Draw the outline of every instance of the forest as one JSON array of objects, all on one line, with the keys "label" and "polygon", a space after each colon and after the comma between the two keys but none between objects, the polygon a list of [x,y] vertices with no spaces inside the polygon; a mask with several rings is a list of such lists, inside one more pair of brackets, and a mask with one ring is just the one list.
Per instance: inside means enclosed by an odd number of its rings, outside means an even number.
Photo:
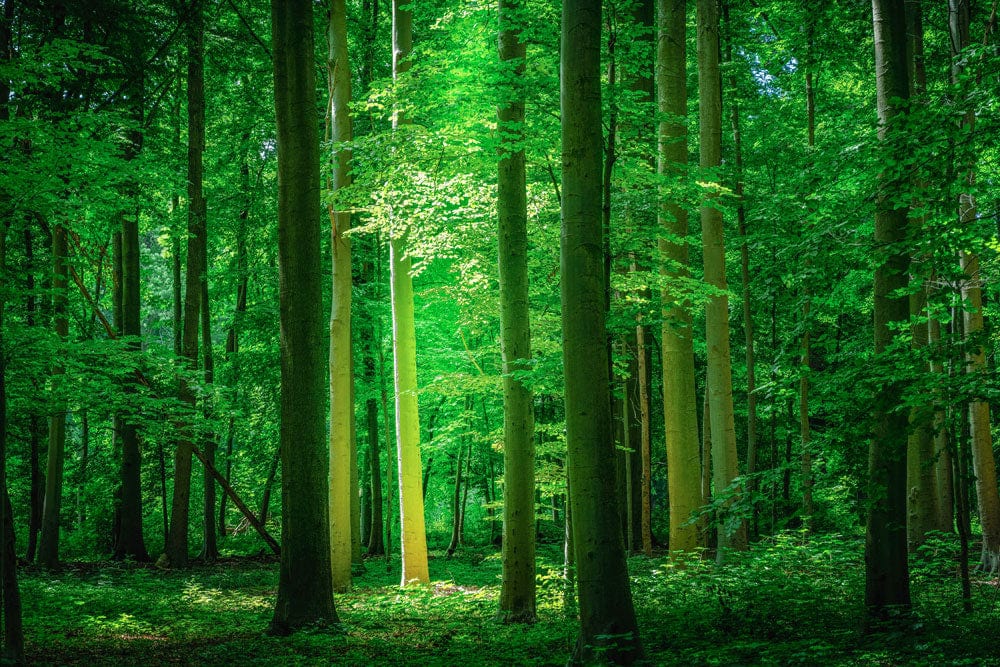
[{"label": "forest", "polygon": [[995,445],[1000,382],[1000,43],[995,0],[270,0],[1,0],[0,68],[0,660],[3,664],[440,665],[1000,665],[1000,497]]}]

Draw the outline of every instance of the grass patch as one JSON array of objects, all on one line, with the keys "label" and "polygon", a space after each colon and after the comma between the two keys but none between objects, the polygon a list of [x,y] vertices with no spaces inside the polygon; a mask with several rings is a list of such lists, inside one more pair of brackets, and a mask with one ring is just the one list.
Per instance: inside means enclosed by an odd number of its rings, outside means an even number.
[{"label": "grass patch", "polygon": [[[399,561],[369,560],[350,593],[336,596],[341,630],[305,632],[282,638],[264,636],[277,589],[277,563],[237,558],[180,572],[109,563],[73,566],[55,575],[34,568],[21,571],[28,655],[31,663],[67,665],[176,664],[239,665],[564,665],[576,638],[576,623],[564,616],[558,550],[542,547],[539,553],[538,623],[529,627],[503,625],[494,620],[499,593],[500,556],[488,551],[470,551],[448,560],[438,553],[431,561],[432,586],[399,590]],[[872,632],[864,624],[862,544],[855,538],[787,533],[755,545],[750,554],[734,555],[725,568],[697,558],[678,565],[663,555],[630,558],[634,595],[643,641],[653,665],[829,664],[833,665],[1000,665],[992,635],[1000,620],[997,579],[979,578],[974,587],[974,613],[962,613],[952,540],[938,539],[913,559],[914,616],[890,631]]]}]

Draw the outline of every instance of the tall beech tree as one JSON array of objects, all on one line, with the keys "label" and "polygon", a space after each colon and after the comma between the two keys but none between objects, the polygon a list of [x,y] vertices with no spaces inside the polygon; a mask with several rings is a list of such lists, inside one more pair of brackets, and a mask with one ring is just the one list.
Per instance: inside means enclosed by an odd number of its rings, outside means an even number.
[{"label": "tall beech tree", "polygon": [[532,622],[535,618],[535,462],[533,396],[521,375],[530,368],[527,211],[524,137],[525,97],[524,82],[526,45],[521,39],[521,24],[526,18],[523,0],[501,0],[499,7],[499,55],[503,81],[498,109],[498,122],[503,141],[498,162],[498,261],[500,277],[501,348],[503,357],[504,439],[503,572],[499,614],[507,621]]},{"label": "tall beech tree", "polygon": [[[900,408],[902,389],[899,379],[884,377],[877,386],[872,412],[875,427],[869,453],[869,492],[865,555],[866,573],[866,603],[873,618],[885,618],[910,607],[906,523],[906,459],[908,414]],[[880,254],[874,277],[874,346],[888,374],[891,363],[886,357],[902,325],[909,320],[909,299],[899,295],[906,286],[909,255],[905,248],[907,211],[899,202],[898,190],[903,186],[894,177],[882,171],[877,178],[876,191],[875,238]],[[900,162],[904,157],[894,134],[900,132],[899,124],[893,122],[903,111],[900,103],[909,99],[906,22],[904,0],[872,0],[879,135],[885,158]]]},{"label": "tall beech tree", "polygon": [[[334,203],[330,208],[332,262],[332,298],[331,302],[329,366],[330,370],[330,429],[329,442],[331,558],[334,591],[341,592],[348,590],[351,583],[352,540],[351,485],[353,433],[353,366],[351,360],[351,302],[352,280],[351,265],[350,212],[338,210]],[[330,7],[328,34],[328,64],[331,138],[334,143],[330,179],[331,189],[335,192],[351,184],[351,150],[346,144],[352,140],[351,99],[351,75],[348,56],[345,0],[332,0]]]},{"label": "tall beech tree", "polygon": [[[182,353],[191,372],[198,368],[199,332],[203,293],[202,281],[206,263],[206,204],[203,191],[203,157],[205,142],[204,47],[204,15],[200,0],[191,0],[186,24],[188,53],[187,82],[188,142],[187,148],[188,230],[183,307]],[[175,567],[186,567],[189,559],[189,541],[188,536],[193,448],[196,436],[193,423],[189,423],[183,432],[174,454],[174,483],[169,531],[165,552],[170,564]],[[188,380],[181,380],[180,398],[193,409],[197,403],[194,388]]]},{"label": "tall beech tree", "polygon": [[[694,363],[692,313],[683,293],[682,283],[689,277],[687,236],[689,232],[687,211],[679,202],[667,200],[660,203],[660,223],[666,234],[658,243],[664,260],[661,270],[665,280],[662,296],[663,306],[662,345],[663,405],[665,425],[670,523],[669,544],[672,551],[694,551],[698,545],[698,526],[689,521],[691,514],[703,503],[699,472],[701,468]],[[662,114],[658,131],[659,146],[657,167],[659,174],[677,179],[687,178],[687,158],[686,4],[683,0],[657,0],[658,29],[656,70],[658,111]]]},{"label": "tall beech tree", "polygon": [[600,0],[566,0],[562,7],[560,77],[562,152],[562,230],[560,263],[567,456],[581,631],[573,660],[584,665],[600,660],[616,664],[631,664],[643,658],[633,606],[618,512],[614,476],[607,474],[615,466],[615,451],[611,433],[610,390],[605,326],[603,237],[601,203],[601,133],[600,42],[602,14]]},{"label": "tall beech tree", "polygon": [[[728,314],[728,300],[722,211],[711,203],[718,194],[710,191],[700,209],[704,258],[705,282],[714,289],[706,307],[707,371],[706,389],[710,408],[710,420],[706,419],[711,432],[714,493],[722,494],[738,475],[738,465],[732,387],[732,377]],[[706,170],[716,170],[721,163],[722,116],[719,25],[719,8],[716,0],[697,0],[697,30],[699,105],[699,138],[700,166]],[[718,540],[720,559],[725,547],[743,551],[748,547],[745,521],[741,521],[734,527],[728,526],[729,521],[723,520],[719,523]],[[716,177],[708,173],[706,177],[713,188],[718,186]]]},{"label": "tall beech tree", "polygon": [[[398,459],[398,484],[399,488],[402,567],[401,584],[429,582],[424,512],[424,501],[421,476],[420,433],[418,410],[416,362],[416,343],[411,258],[407,251],[406,237],[408,232],[403,221],[395,221],[401,229],[394,230],[390,239],[390,277],[392,310],[396,432]],[[412,14],[405,0],[392,0],[392,55],[393,77],[397,82],[409,70],[412,45]],[[393,125],[397,132],[412,122],[400,108],[393,115]]]},{"label": "tall beech tree", "polygon": [[320,244],[319,141],[316,112],[312,2],[308,0],[272,0],[271,7],[278,164],[278,239],[281,357],[280,438],[282,481],[282,542],[277,601],[269,632],[284,635],[304,627],[339,622],[333,601],[327,473],[329,466],[325,421],[326,372],[323,325]]}]

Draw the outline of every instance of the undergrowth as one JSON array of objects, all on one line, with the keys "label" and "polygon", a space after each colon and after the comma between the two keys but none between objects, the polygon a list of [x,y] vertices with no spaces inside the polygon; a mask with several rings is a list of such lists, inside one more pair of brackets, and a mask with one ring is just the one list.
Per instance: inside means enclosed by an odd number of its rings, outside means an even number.
[{"label": "undergrowth", "polygon": [[[351,593],[336,596],[341,628],[303,632],[284,638],[264,636],[277,588],[276,562],[237,558],[184,571],[165,571],[128,564],[103,563],[72,565],[55,574],[35,569],[21,570],[28,658],[35,664],[376,665],[564,665],[576,638],[576,622],[566,616],[559,550],[543,546],[538,555],[538,623],[528,627],[504,625],[495,621],[500,569],[498,553],[470,549],[449,560],[438,554],[431,560],[431,586],[398,589],[399,561],[368,560]],[[935,539],[912,559],[914,614],[890,628],[866,628],[863,601],[864,579],[862,545],[856,538],[785,533],[755,545],[749,554],[731,554],[724,567],[696,557],[679,563],[663,555],[630,558],[634,599],[650,664],[677,665],[809,664],[813,665],[1000,665],[993,638],[1000,616],[997,579],[980,578],[973,583],[974,612],[963,614],[955,562],[956,546],[950,537]]]}]

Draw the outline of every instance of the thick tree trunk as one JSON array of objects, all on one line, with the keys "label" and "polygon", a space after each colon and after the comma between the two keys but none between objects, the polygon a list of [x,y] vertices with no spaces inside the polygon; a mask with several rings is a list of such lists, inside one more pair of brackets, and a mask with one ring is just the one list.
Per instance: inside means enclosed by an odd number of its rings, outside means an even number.
[{"label": "thick tree trunk", "polygon": [[[658,219],[666,234],[658,243],[664,260],[661,270],[666,279],[662,295],[663,309],[662,342],[663,406],[664,412],[670,523],[669,545],[670,551],[693,552],[699,545],[699,527],[689,523],[690,516],[702,503],[702,491],[699,478],[700,462],[691,310],[681,291],[680,283],[688,277],[688,214],[679,202],[661,201]],[[659,124],[658,173],[664,176],[685,173],[687,165],[686,3],[682,0],[658,0],[658,32],[656,69],[658,110],[663,117]]]},{"label": "thick tree trunk", "polygon": [[304,627],[338,623],[333,597],[330,557],[329,490],[326,474],[316,474],[328,469],[325,405],[326,379],[321,274],[319,141],[316,114],[312,3],[307,0],[271,0],[278,163],[278,233],[281,341],[281,401],[280,447],[282,463],[282,543],[277,602],[269,633],[286,634]]},{"label": "thick tree trunk", "polygon": [[[332,286],[329,359],[330,379],[330,419],[329,452],[331,562],[334,592],[346,592],[351,585],[352,537],[352,455],[353,381],[351,357],[351,299],[352,283],[351,264],[350,213],[338,210],[331,204],[328,208],[331,222]],[[351,185],[351,149],[344,143],[352,140],[352,123],[349,106],[351,99],[351,74],[348,60],[345,0],[334,0],[330,6],[328,33],[328,73],[330,97],[331,138],[334,143],[331,170],[328,179],[333,192]]]},{"label": "thick tree trunk", "polygon": [[[898,409],[903,388],[892,382],[887,382],[876,392],[873,409],[875,431],[870,447],[868,496],[870,504],[866,535],[866,603],[873,618],[885,618],[909,609],[910,603],[906,531],[906,452],[907,412]],[[907,211],[897,207],[894,176],[879,174],[876,198],[875,239],[878,246],[891,249],[876,269],[874,289],[874,338],[876,355],[884,356],[897,335],[893,326],[907,322],[909,315],[908,299],[897,295],[906,285],[909,256],[900,246],[906,237]],[[901,113],[894,101],[909,99],[905,13],[903,0],[873,0],[873,18],[880,140],[888,145],[895,127],[890,121]],[[900,162],[904,155],[891,155]]]},{"label": "thick tree trunk", "polygon": [[[414,305],[410,258],[406,249],[405,233],[390,239],[390,271],[395,379],[396,425],[398,452],[402,570],[401,585],[429,582],[423,500],[421,485],[420,438],[417,391]],[[402,9],[406,0],[392,0],[393,75],[395,80],[409,70],[412,34],[412,12]],[[394,127],[412,122],[398,109],[394,116]]]},{"label": "thick tree trunk", "polygon": [[[706,282],[718,291],[709,300],[706,311],[707,354],[708,358],[707,389],[709,397],[712,435],[713,483],[717,495],[726,490],[738,475],[738,465],[732,390],[731,359],[729,337],[728,304],[722,212],[708,200],[701,207],[701,218]],[[700,166],[706,169],[716,169],[721,163],[721,83],[719,63],[719,13],[716,0],[698,0],[697,7]],[[720,562],[724,557],[724,549],[743,550],[747,548],[746,524],[741,521],[733,533],[726,529],[725,522],[720,523],[718,539]]]},{"label": "thick tree trunk", "polygon": [[565,0],[562,10],[561,77],[562,172],[563,176],[561,266],[561,288],[567,448],[581,624],[581,632],[573,660],[588,664],[597,658],[617,664],[631,664],[643,658],[636,622],[617,512],[613,482],[605,472],[614,466],[614,446],[611,438],[610,395],[605,323],[603,241],[601,214],[601,123],[600,54],[601,2],[597,0]]},{"label": "thick tree trunk", "polygon": [[529,370],[531,358],[529,316],[526,174],[523,125],[525,117],[524,84],[526,45],[520,38],[524,0],[501,0],[499,6],[499,59],[504,70],[497,113],[500,132],[505,141],[500,147],[498,165],[498,259],[500,279],[501,348],[503,363],[504,431],[504,486],[502,560],[502,580],[498,617],[507,622],[534,622],[536,615],[535,588],[535,456],[533,399],[531,391],[519,375]]}]

